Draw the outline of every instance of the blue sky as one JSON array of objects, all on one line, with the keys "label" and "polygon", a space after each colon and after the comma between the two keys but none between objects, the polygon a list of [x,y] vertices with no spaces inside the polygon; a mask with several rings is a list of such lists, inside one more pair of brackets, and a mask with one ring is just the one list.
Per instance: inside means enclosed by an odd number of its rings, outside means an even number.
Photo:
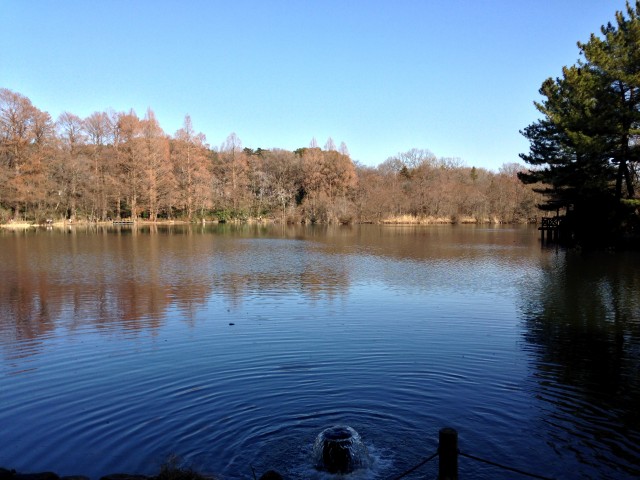
[{"label": "blue sky", "polygon": [[219,146],[232,131],[249,147],[296,149],[308,145],[313,136],[322,147],[330,136],[338,146],[344,140],[354,160],[374,167],[396,153],[415,148],[429,149],[439,157],[460,157],[467,165],[497,170],[502,164],[519,161],[518,153],[528,151],[528,143],[518,132],[539,117],[532,102],[539,99],[538,90],[544,78],[560,75],[562,66],[575,63],[579,57],[576,41],[585,41],[625,6],[624,0],[392,0],[382,1],[318,0],[134,1],[0,0],[0,87],[20,92],[55,119],[65,110],[83,117],[110,108],[123,112],[133,108],[141,117],[150,106],[166,132],[173,135],[189,113],[195,129],[205,134],[210,145]]}]

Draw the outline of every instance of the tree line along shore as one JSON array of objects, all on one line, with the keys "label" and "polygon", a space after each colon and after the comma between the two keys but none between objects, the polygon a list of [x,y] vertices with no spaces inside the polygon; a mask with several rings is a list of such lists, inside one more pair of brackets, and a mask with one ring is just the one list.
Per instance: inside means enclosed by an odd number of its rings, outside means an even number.
[{"label": "tree line along shore", "polygon": [[212,147],[204,135],[195,129],[189,116],[185,116],[183,126],[171,136],[164,132],[151,108],[141,117],[134,112],[98,111],[84,118],[65,111],[54,120],[22,94],[6,89],[0,89],[0,223],[16,225],[62,222],[107,222],[118,219],[146,221],[246,221],[250,219],[294,223],[392,223],[525,222],[535,217],[542,196],[518,180],[517,174],[524,169],[518,164],[505,164],[498,172],[467,166],[458,158],[438,158],[427,149],[413,149],[391,157],[374,168],[352,160],[343,141],[338,147],[330,137],[321,148],[313,138],[308,146],[294,150],[252,148],[244,147],[236,134],[231,133],[220,146]]}]

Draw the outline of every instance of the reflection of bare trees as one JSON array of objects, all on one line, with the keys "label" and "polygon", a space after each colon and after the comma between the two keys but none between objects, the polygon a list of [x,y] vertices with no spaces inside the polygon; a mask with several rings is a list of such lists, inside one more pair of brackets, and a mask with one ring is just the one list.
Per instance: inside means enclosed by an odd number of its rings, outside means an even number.
[{"label": "reflection of bare trees", "polygon": [[[249,298],[266,297],[273,299],[299,296],[308,300],[331,299],[346,295],[354,278],[385,280],[385,275],[394,275],[394,283],[422,288],[437,284],[443,272],[455,280],[447,265],[460,255],[460,248],[450,248],[452,243],[475,242],[465,254],[473,266],[495,257],[494,249],[504,247],[503,261],[521,265],[523,254],[536,256],[537,249],[513,249],[514,243],[521,242],[522,230],[483,229],[470,226],[450,227],[386,227],[378,226],[350,227],[263,225],[224,225],[212,226],[143,226],[103,229],[93,228],[58,231],[37,230],[30,233],[6,233],[0,236],[0,274],[6,280],[0,284],[0,337],[7,341],[43,338],[62,328],[73,331],[87,328],[110,334],[136,335],[142,332],[153,332],[165,325],[170,314],[188,323],[195,322],[214,295],[237,307]],[[371,270],[361,262],[372,256],[414,261],[412,265],[421,265],[422,260],[438,260],[440,268],[418,269],[407,275],[403,269],[390,271],[381,263]],[[536,236],[528,235],[534,245],[538,241]]]},{"label": "reflection of bare trees", "polygon": [[317,299],[323,296],[332,298],[347,292],[349,284],[349,275],[346,269],[337,269],[320,265],[308,265],[301,271],[293,271],[289,273],[279,272],[274,273],[262,272],[225,273],[213,279],[212,284],[215,291],[219,292],[231,300],[234,306],[238,306],[244,297],[258,291],[262,295],[277,296],[281,295],[298,294],[305,296],[311,299]]},{"label": "reflection of bare trees", "polygon": [[62,327],[71,331],[91,327],[106,333],[132,333],[155,330],[164,325],[169,309],[174,308],[182,320],[192,322],[214,292],[237,305],[249,294],[267,295],[300,294],[315,297],[323,295],[333,296],[348,289],[348,272],[338,263],[326,264],[321,255],[313,253],[313,246],[286,237],[299,235],[300,231],[284,233],[279,229],[221,227],[215,230],[192,226],[166,228],[153,225],[149,227],[75,230],[64,232],[11,233],[1,237],[0,272],[5,280],[0,283],[0,334],[8,345],[15,340],[38,339]]},{"label": "reflection of bare trees", "polygon": [[535,376],[540,398],[551,405],[545,421],[557,426],[553,442],[566,442],[568,438],[583,438],[587,447],[578,454],[594,457],[587,461],[616,465],[630,475],[639,475],[640,449],[640,378],[638,374],[640,367],[640,275],[637,256],[610,255],[583,257],[567,253],[544,266],[543,273],[534,288],[523,292],[528,348],[533,352],[536,369]]},{"label": "reflection of bare trees", "polygon": [[[316,230],[302,227],[278,227],[266,229],[250,227],[246,228],[234,228],[233,236],[243,238],[242,240],[221,245],[216,257],[212,263],[213,274],[211,279],[213,291],[217,292],[230,299],[233,305],[239,305],[245,296],[253,294],[275,297],[286,295],[302,295],[312,299],[324,296],[332,298],[347,291],[349,286],[349,275],[348,268],[343,262],[335,261],[331,251],[326,250],[323,244],[313,242],[313,237],[309,238],[309,233]],[[333,236],[326,237],[326,230],[323,236],[324,241]],[[300,241],[302,238],[311,242]]]},{"label": "reflection of bare trees", "polygon": [[180,293],[161,274],[159,246],[153,235],[124,235],[77,231],[66,234],[53,232],[30,234],[16,234],[2,238],[3,272],[4,281],[0,285],[0,333],[3,337],[17,340],[32,339],[47,335],[57,328],[65,328],[71,331],[89,326],[99,329],[137,331],[158,328],[167,308]]}]

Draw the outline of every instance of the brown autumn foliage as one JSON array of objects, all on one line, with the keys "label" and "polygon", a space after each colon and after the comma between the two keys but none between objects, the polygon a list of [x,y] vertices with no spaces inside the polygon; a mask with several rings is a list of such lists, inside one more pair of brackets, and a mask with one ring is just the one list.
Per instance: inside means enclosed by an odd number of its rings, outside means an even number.
[{"label": "brown autumn foliage", "polygon": [[164,133],[151,108],[142,119],[134,112],[96,112],[83,119],[69,112],[62,113],[56,121],[33,105],[25,96],[7,89],[0,89],[0,224],[12,221],[43,222],[47,220],[98,221],[125,218],[150,220],[177,219],[192,221],[203,219],[222,220],[262,218],[285,222],[326,223],[373,222],[405,223],[454,222],[523,222],[535,217],[539,196],[518,181],[517,174],[523,167],[517,164],[504,165],[498,173],[468,166],[458,159],[438,158],[427,150],[413,149],[390,158],[376,167],[368,167],[352,161],[344,141],[337,150],[332,138],[328,139],[322,150],[313,139],[309,147],[293,151],[243,148],[242,143],[235,133],[230,134],[219,148],[211,148],[203,134],[195,130],[189,116],[185,117],[183,127],[172,135]]}]

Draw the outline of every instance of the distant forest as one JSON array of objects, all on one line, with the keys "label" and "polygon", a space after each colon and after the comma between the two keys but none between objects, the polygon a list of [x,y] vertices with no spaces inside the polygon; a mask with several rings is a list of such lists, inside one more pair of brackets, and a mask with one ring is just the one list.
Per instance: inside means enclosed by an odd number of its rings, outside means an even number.
[{"label": "distant forest", "polygon": [[189,116],[185,117],[183,127],[172,135],[164,132],[150,108],[141,119],[135,112],[98,111],[84,119],[65,111],[54,121],[48,113],[40,110],[25,96],[7,89],[0,89],[0,223],[23,221],[39,223],[64,220],[97,222],[124,218],[149,220],[222,221],[261,219],[293,223],[436,223],[479,222],[508,223],[529,221],[537,215],[541,196],[519,181],[517,175],[524,168],[517,164],[506,164],[497,172],[467,166],[457,158],[438,158],[427,150],[414,149],[389,158],[376,168],[352,162],[346,144],[336,146],[330,137],[321,149],[313,138],[309,146],[294,151],[243,147],[241,140],[232,132],[218,148],[211,148],[204,135],[196,131]]}]

